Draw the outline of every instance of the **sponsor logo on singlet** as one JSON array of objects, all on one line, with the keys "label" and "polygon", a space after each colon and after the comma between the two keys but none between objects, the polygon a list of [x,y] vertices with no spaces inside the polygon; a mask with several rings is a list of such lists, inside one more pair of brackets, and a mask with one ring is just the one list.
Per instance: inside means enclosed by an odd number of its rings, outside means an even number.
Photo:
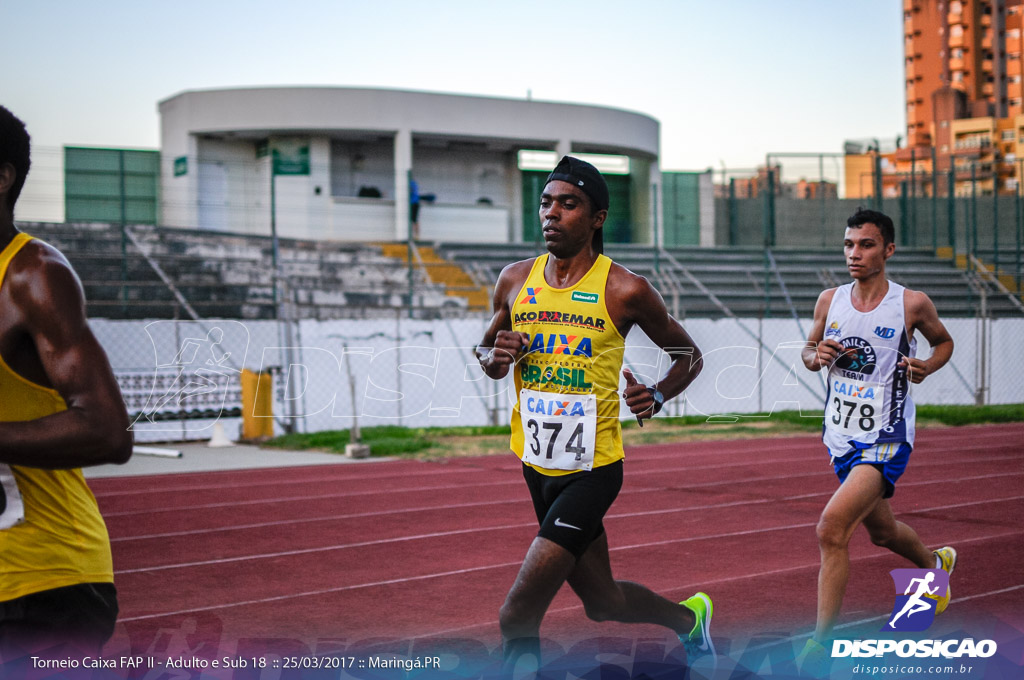
[{"label": "sponsor logo on singlet", "polygon": [[872,375],[876,368],[876,353],[871,344],[859,337],[847,337],[841,341],[844,351],[836,360],[835,365],[844,371],[864,375]]},{"label": "sponsor logo on singlet", "polygon": [[577,327],[604,332],[606,325],[606,319],[589,315],[550,310],[531,310],[515,313],[514,318],[514,324],[537,323],[545,323]]}]

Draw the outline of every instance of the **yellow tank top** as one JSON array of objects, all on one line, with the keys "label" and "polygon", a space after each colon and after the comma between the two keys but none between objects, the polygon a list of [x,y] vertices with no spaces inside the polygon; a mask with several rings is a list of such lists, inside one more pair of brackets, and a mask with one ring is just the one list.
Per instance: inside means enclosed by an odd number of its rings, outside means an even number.
[{"label": "yellow tank top", "polygon": [[605,302],[608,275],[612,261],[602,254],[583,278],[571,288],[559,289],[546,284],[544,272],[548,257],[546,253],[537,258],[512,307],[512,329],[527,333],[530,339],[526,351],[514,368],[514,380],[518,398],[511,419],[511,448],[523,461],[543,474],[557,476],[611,464],[624,457],[619,419],[620,399],[618,388],[625,342],[610,318]]},{"label": "yellow tank top", "polygon": [[[83,583],[114,582],[109,537],[94,496],[86,484],[80,469],[48,470],[0,464],[0,477],[4,481],[6,511],[0,514],[0,601],[6,601],[36,592]],[[0,421],[11,422],[33,420],[65,410],[67,405],[57,391],[34,383],[18,375],[0,358]],[[33,238],[20,233],[0,254],[0,286],[2,286],[9,263],[21,248]],[[20,501],[22,513],[12,510]]]}]

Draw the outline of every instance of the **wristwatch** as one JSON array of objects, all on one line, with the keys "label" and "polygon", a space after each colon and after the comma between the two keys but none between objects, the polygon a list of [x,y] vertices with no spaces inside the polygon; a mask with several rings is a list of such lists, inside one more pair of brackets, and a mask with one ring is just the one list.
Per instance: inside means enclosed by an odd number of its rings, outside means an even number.
[{"label": "wristwatch", "polygon": [[665,400],[663,395],[656,387],[647,387],[648,392],[650,393],[654,401],[653,414],[651,415],[655,415],[661,411]]}]

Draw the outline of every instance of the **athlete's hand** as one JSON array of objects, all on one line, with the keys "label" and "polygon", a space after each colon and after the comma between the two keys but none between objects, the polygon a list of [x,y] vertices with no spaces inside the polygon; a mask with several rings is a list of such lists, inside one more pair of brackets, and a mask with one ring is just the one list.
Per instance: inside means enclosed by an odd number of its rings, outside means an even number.
[{"label": "athlete's hand", "polygon": [[635,416],[642,427],[642,419],[654,417],[654,399],[644,384],[639,382],[629,369],[623,369],[622,373],[626,381],[626,385],[623,396],[627,405]]},{"label": "athlete's hand", "polygon": [[518,358],[525,350],[528,345],[529,337],[528,333],[505,330],[500,330],[497,334],[494,343],[488,354],[481,358],[481,362],[486,366],[509,367],[515,363]]},{"label": "athlete's hand", "polygon": [[925,360],[904,356],[898,365],[902,368],[906,368],[908,377],[914,384],[919,384],[927,377],[933,373],[929,365]]},{"label": "athlete's hand", "polygon": [[847,350],[838,342],[832,339],[826,339],[817,343],[814,360],[820,368],[829,369],[839,356]]}]

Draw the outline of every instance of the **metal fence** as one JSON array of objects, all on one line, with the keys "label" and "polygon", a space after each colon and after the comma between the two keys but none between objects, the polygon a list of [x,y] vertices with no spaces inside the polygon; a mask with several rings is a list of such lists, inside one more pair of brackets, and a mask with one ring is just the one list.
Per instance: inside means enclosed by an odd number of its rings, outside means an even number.
[{"label": "metal fence", "polygon": [[840,243],[847,217],[861,207],[881,210],[894,219],[898,246],[964,255],[967,269],[993,265],[1020,290],[1024,266],[1024,198],[1018,178],[1024,177],[1024,159],[1006,163],[958,158],[949,170],[940,170],[932,157],[911,158],[897,169],[880,155],[867,156],[868,164],[860,168],[844,154],[810,154],[774,153],[767,156],[765,165],[755,169],[724,169],[716,172],[716,241],[721,244],[745,246],[821,247]]},{"label": "metal fence", "polygon": [[[508,424],[516,394],[511,377],[492,382],[480,370],[472,350],[484,333],[485,318],[417,320],[397,311],[392,319],[273,321],[93,321],[92,326],[111,359],[131,411],[137,442],[210,438],[217,421],[234,437],[242,414],[239,385],[242,368],[273,375],[273,416],[278,434],[288,431],[309,432],[386,424],[413,427]],[[704,371],[682,397],[667,403],[664,414],[715,417],[794,410],[820,420],[825,392],[823,374],[806,371],[799,357],[809,319],[742,319],[691,319],[686,327],[705,355]],[[957,346],[951,363],[912,390],[917,404],[991,404],[1024,402],[1024,364],[1000,362],[995,371],[993,357],[1007,357],[1024,331],[1024,319],[945,319]],[[668,358],[637,330],[628,337],[624,364],[644,382],[653,383],[667,370]],[[926,342],[921,342],[920,357],[931,353]],[[623,405],[621,418],[630,417]]]}]

